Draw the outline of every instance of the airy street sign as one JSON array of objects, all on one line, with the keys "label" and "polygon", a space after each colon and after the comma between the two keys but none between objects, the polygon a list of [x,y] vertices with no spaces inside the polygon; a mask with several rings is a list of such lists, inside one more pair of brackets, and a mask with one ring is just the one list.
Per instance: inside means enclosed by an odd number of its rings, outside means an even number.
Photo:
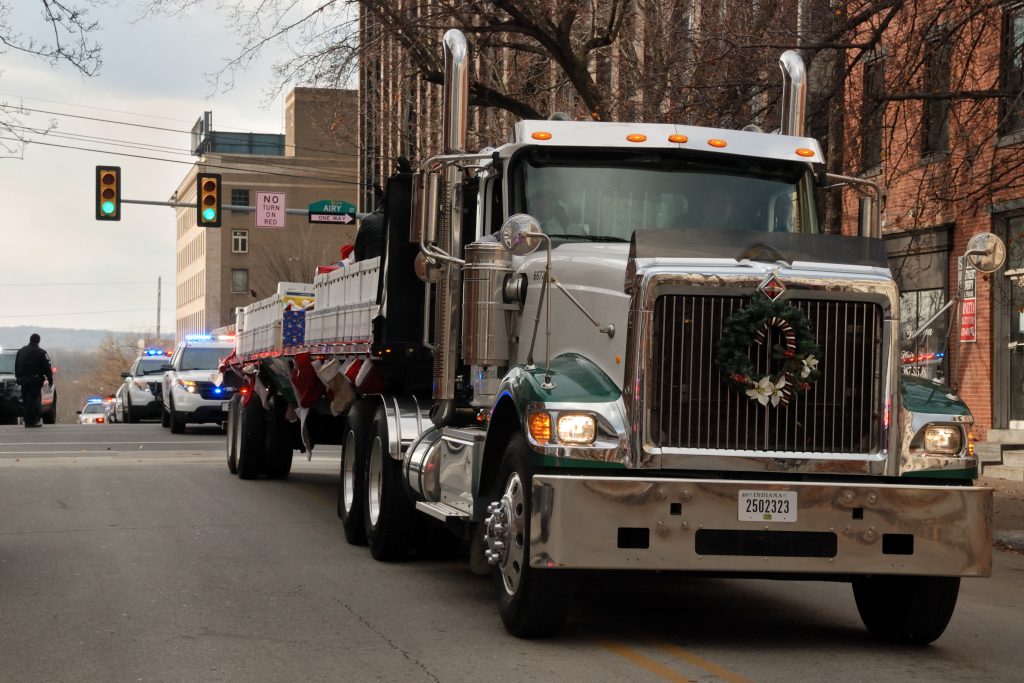
[{"label": "airy street sign", "polygon": [[322,200],[310,204],[308,208],[308,221],[311,223],[334,223],[351,224],[355,222],[356,218],[356,207],[349,203],[342,201]]},{"label": "airy street sign", "polygon": [[257,191],[255,218],[255,226],[269,228],[285,228],[286,206],[286,195],[280,192]]}]

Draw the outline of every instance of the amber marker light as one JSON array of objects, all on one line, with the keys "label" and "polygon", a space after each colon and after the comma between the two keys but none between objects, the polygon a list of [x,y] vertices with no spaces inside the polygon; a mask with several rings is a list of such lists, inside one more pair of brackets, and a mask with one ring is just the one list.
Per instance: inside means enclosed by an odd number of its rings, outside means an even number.
[{"label": "amber marker light", "polygon": [[548,443],[551,439],[551,420],[550,415],[546,412],[536,412],[529,415],[528,420],[530,433],[536,443]]},{"label": "amber marker light", "polygon": [[632,142],[637,143],[641,143],[647,141],[647,136],[643,134],[635,133],[626,136],[626,140]]},{"label": "amber marker light", "polygon": [[548,132],[539,131],[532,133],[532,138],[538,140],[546,141],[552,139],[552,134]]},{"label": "amber marker light", "polygon": [[673,134],[668,136],[668,141],[674,143],[688,143],[688,136],[680,134]]},{"label": "amber marker light", "polygon": [[815,156],[815,152],[811,149],[807,148],[796,148],[796,154],[802,157],[807,157],[807,158]]},{"label": "amber marker light", "polygon": [[708,142],[709,145],[716,148],[723,148],[727,146],[727,142],[722,139],[709,139]]}]

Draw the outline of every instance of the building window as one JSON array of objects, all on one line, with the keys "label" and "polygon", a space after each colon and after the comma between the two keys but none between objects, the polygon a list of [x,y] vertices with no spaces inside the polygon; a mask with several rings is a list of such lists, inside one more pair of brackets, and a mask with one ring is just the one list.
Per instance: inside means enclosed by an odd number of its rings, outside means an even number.
[{"label": "building window", "polygon": [[231,289],[232,293],[248,293],[249,289],[249,273],[248,269],[231,269]]},{"label": "building window", "polygon": [[950,65],[952,44],[941,31],[926,38],[924,62],[923,89],[926,96],[923,102],[921,127],[922,133],[922,154],[926,155],[946,152],[948,148],[948,133],[949,101],[947,97],[950,87]]},{"label": "building window", "polygon": [[247,189],[231,189],[231,206],[250,206],[250,191]]},{"label": "building window", "polygon": [[1001,66],[1001,85],[1007,96],[1001,99],[1000,114],[1000,133],[1004,135],[1024,129],[1024,103],[1021,98],[1024,94],[1024,7],[1011,7],[1004,12]]},{"label": "building window", "polygon": [[232,230],[232,253],[248,253],[248,230]]},{"label": "building window", "polygon": [[884,92],[884,60],[877,57],[864,65],[861,135],[862,169],[866,172],[880,166],[883,156],[883,130],[885,109]]}]

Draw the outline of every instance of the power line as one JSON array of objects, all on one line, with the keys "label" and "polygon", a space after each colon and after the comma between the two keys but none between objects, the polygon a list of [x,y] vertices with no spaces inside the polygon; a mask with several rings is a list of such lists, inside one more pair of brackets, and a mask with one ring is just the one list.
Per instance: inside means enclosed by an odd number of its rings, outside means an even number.
[{"label": "power line", "polygon": [[0,93],[0,97],[8,97],[34,101],[43,102],[94,110],[149,118],[188,123],[190,120],[179,119],[149,114],[112,109],[87,105],[83,105],[70,102],[61,101],[11,94]]},{"label": "power line", "polygon": [[[0,140],[25,143],[58,148],[92,152],[96,153],[170,163],[194,166],[197,162],[161,158],[123,152],[49,143],[32,140],[27,141],[16,138],[0,136]],[[263,170],[258,168],[244,168],[203,162],[203,166],[211,169],[230,170],[247,173],[260,174],[288,177],[294,179],[315,180],[330,183],[371,187],[371,183],[362,184],[357,181],[335,178],[321,177]]]},{"label": "power line", "polygon": [[[188,135],[192,134],[192,130],[182,130],[114,120],[39,109],[20,107],[0,103],[0,109],[14,109],[20,111],[49,114],[56,116],[61,116],[117,125],[136,127]],[[336,151],[324,150],[316,148],[294,145],[285,145],[297,150],[311,151],[327,155],[350,157],[359,157],[359,153],[351,153]],[[236,132],[246,134],[241,131],[225,131],[229,132]],[[384,159],[379,156],[375,159]]]},{"label": "power line", "polygon": [[129,313],[148,312],[153,309],[148,308],[141,309],[127,309],[96,311],[79,311],[73,312],[51,313],[13,314],[6,314],[0,315],[0,318],[25,318],[48,317],[60,317],[80,315],[94,315],[118,313]]},{"label": "power line", "polygon": [[60,283],[46,282],[48,283],[0,283],[0,287],[52,287],[75,286],[111,286],[134,285],[145,285],[143,284],[156,285],[148,280],[146,281],[116,282],[82,282]]}]

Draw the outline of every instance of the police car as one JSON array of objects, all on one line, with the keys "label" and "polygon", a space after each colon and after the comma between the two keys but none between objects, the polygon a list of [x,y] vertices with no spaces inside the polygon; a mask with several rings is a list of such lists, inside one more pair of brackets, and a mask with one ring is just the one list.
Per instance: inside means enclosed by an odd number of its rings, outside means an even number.
[{"label": "police car", "polygon": [[229,355],[234,349],[233,338],[204,335],[191,335],[179,344],[165,369],[162,382],[162,426],[170,428],[173,433],[182,433],[188,423],[226,423],[228,400],[233,396],[234,388],[217,384],[220,375],[218,368],[221,360]]},{"label": "police car", "polygon": [[[23,418],[24,412],[20,386],[16,383],[15,372],[16,349],[0,349],[0,424],[16,424],[19,418]],[[46,424],[52,424],[56,423],[57,397],[55,388],[51,386],[49,382],[44,381],[41,391],[41,419]]]},{"label": "police car", "polygon": [[81,411],[77,411],[79,424],[103,424],[107,422],[107,414],[108,408],[106,403],[101,399],[96,398],[88,401]]},{"label": "police car", "polygon": [[119,417],[123,416],[123,422],[137,423],[142,419],[157,418],[161,416],[163,405],[162,397],[163,393],[162,376],[164,372],[163,366],[170,363],[171,359],[163,349],[154,348],[145,350],[133,363],[129,371],[121,374],[125,381],[125,387],[117,393],[122,403]]}]

